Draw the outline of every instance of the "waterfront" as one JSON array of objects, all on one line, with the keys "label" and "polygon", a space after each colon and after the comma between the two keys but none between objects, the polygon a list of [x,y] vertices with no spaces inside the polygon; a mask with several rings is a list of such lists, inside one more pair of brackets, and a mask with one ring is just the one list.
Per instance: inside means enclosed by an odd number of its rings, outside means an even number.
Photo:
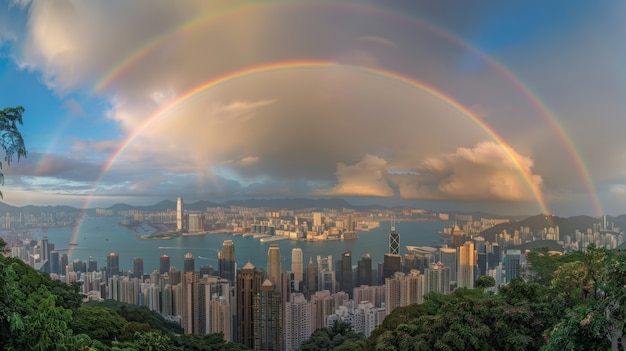
[{"label": "waterfront", "polygon": [[[184,253],[191,252],[195,258],[195,269],[199,270],[200,266],[212,264],[217,270],[217,254],[221,249],[224,240],[232,240],[235,246],[235,254],[237,265],[241,268],[248,260],[257,267],[265,267],[267,262],[267,251],[270,245],[279,245],[281,253],[283,269],[291,269],[291,249],[300,247],[303,252],[303,260],[305,267],[311,257],[332,255],[334,261],[344,252],[351,249],[354,266],[365,253],[370,253],[374,264],[382,262],[383,256],[388,250],[388,233],[390,229],[390,222],[381,222],[380,227],[366,232],[358,232],[359,238],[354,240],[310,241],[301,241],[283,240],[263,243],[258,239],[241,235],[221,234],[182,236],[167,240],[140,240],[138,235],[149,234],[147,227],[137,231],[119,224],[123,217],[116,216],[85,216],[78,227],[48,228],[45,233],[49,239],[61,253],[67,252],[70,260],[79,259],[86,262],[91,255],[98,263],[98,267],[106,266],[106,255],[112,252],[119,254],[120,270],[132,270],[134,258],[144,258],[144,271],[148,273],[159,267],[159,257],[164,254],[170,256],[171,265],[179,269],[183,268]],[[435,221],[433,222],[396,222],[396,230],[401,236],[401,247],[400,254],[406,253],[406,246],[431,245],[439,239],[438,232],[452,225],[452,221]],[[35,239],[41,239],[43,233],[38,232]],[[70,247],[69,243],[74,240],[77,245]]]}]

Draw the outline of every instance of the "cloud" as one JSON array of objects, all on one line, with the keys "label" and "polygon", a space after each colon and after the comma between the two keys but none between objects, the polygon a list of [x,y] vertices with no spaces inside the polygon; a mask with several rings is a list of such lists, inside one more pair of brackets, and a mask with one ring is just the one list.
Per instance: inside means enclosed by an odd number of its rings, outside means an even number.
[{"label": "cloud", "polygon": [[360,161],[353,165],[346,165],[338,162],[336,171],[337,183],[333,188],[313,190],[310,195],[317,196],[364,196],[387,197],[393,196],[393,191],[386,179],[386,169],[387,163],[383,158],[367,154]]},{"label": "cloud", "polygon": [[75,99],[71,98],[70,97],[62,106],[75,115],[83,117],[86,115],[84,110],[82,106]]},{"label": "cloud", "polygon": [[368,36],[362,36],[357,38],[356,40],[360,42],[369,43],[373,43],[384,46],[391,47],[395,46],[394,42],[386,38],[378,36],[370,35]]},{"label": "cloud", "polygon": [[[528,182],[530,181],[533,187],[540,187],[542,183],[542,176],[532,173],[533,161],[528,157],[519,155],[515,150],[510,150],[511,156],[503,146],[490,142],[480,142],[474,148],[460,148],[454,153],[427,158],[417,167],[419,174],[405,174],[395,175],[391,178],[399,188],[400,196],[404,198],[476,201],[494,200],[499,201],[529,201],[535,198]],[[530,180],[526,178],[525,174],[529,174]],[[511,155],[515,158],[517,162],[512,159]]]}]

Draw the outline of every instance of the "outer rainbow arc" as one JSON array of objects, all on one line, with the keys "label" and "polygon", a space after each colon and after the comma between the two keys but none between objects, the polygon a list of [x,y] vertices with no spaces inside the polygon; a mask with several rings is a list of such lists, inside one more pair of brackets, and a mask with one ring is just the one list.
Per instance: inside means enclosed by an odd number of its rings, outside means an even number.
[{"label": "outer rainbow arc", "polygon": [[337,63],[330,61],[299,61],[277,62],[245,69],[229,73],[210,80],[187,91],[161,108],[146,119],[144,123],[133,132],[122,144],[105,165],[94,184],[94,188],[128,146],[147,128],[167,115],[173,108],[202,92],[217,85],[239,78],[258,73],[287,69],[304,68],[325,68],[336,67],[357,70],[378,76],[394,80],[420,90],[438,99],[465,116],[478,126],[491,138],[499,144],[521,172],[543,212],[549,213],[545,200],[539,187],[533,180],[532,175],[521,163],[520,159],[508,144],[490,127],[465,107],[443,93],[423,83],[391,71]]},{"label": "outer rainbow arc", "polygon": [[[364,12],[378,14],[411,24],[428,31],[448,41],[464,48],[480,58],[512,84],[517,90],[521,92],[536,109],[543,115],[564,145],[580,174],[587,192],[590,194],[595,212],[598,216],[603,212],[588,169],[583,162],[582,158],[569,137],[554,115],[543,102],[522,83],[520,79],[504,66],[483,52],[452,33],[418,18],[411,17],[406,14],[361,4],[325,2],[321,5],[336,7],[340,9],[364,11]],[[195,30],[232,15],[238,15],[261,8],[268,8],[277,4],[281,6],[289,5],[291,3],[277,2],[265,2],[263,3],[250,4],[229,8],[221,11],[204,14],[193,19],[160,36],[156,37],[136,50],[129,56],[113,67],[93,88],[94,93],[100,92],[124,72],[165,43],[181,35]],[[299,7],[304,5],[313,6],[320,6],[316,3],[298,3]]]}]

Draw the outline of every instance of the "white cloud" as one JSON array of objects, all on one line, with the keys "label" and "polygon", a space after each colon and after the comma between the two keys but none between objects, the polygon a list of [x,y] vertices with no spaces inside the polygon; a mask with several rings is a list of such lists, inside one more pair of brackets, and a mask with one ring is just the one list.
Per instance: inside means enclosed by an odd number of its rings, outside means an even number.
[{"label": "white cloud", "polygon": [[364,196],[387,197],[393,196],[393,191],[386,179],[386,169],[387,163],[383,158],[367,154],[360,161],[353,165],[346,165],[342,163],[338,163],[336,172],[337,180],[337,184],[331,188],[314,190],[311,194],[315,196]]}]

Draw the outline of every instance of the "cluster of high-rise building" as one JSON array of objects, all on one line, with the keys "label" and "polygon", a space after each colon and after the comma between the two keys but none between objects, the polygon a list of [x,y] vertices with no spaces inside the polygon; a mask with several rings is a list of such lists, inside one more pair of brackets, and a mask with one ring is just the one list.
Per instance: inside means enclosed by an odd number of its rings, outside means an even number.
[{"label": "cluster of high-rise building", "polygon": [[[455,225],[442,233],[442,247],[407,246],[407,254],[400,255],[400,235],[393,224],[388,236],[389,250],[378,264],[367,253],[357,258],[350,250],[337,257],[318,255],[305,262],[301,248],[291,249],[291,267],[282,266],[284,252],[276,245],[269,245],[266,268],[256,267],[249,262],[238,268],[235,258],[235,246],[232,240],[225,240],[218,254],[218,268],[209,265],[198,267],[192,253],[185,253],[182,270],[170,265],[170,256],[160,255],[158,271],[144,272],[143,258],[133,258],[133,271],[120,271],[119,254],[111,253],[106,256],[106,266],[100,268],[91,256],[88,262],[77,260],[69,262],[66,254],[59,254],[45,236],[39,241],[32,240],[11,246],[11,255],[22,259],[32,266],[68,283],[78,282],[89,299],[110,299],[145,306],[181,324],[187,334],[222,333],[227,341],[236,341],[258,350],[296,350],[316,329],[326,327],[337,321],[349,323],[355,331],[368,336],[395,308],[423,302],[424,296],[431,292],[446,294],[457,288],[473,288],[478,276],[489,275],[495,278],[497,286],[523,274],[525,263],[524,251],[512,245],[543,239],[559,241],[566,246],[576,243],[590,243],[609,248],[622,242],[622,235],[617,228],[597,227],[585,234],[577,232],[562,238],[558,227],[546,228],[536,234],[523,227],[510,234],[503,231],[490,242]],[[314,216],[312,225],[324,229],[320,219]],[[175,218],[184,218],[180,209]]]}]

